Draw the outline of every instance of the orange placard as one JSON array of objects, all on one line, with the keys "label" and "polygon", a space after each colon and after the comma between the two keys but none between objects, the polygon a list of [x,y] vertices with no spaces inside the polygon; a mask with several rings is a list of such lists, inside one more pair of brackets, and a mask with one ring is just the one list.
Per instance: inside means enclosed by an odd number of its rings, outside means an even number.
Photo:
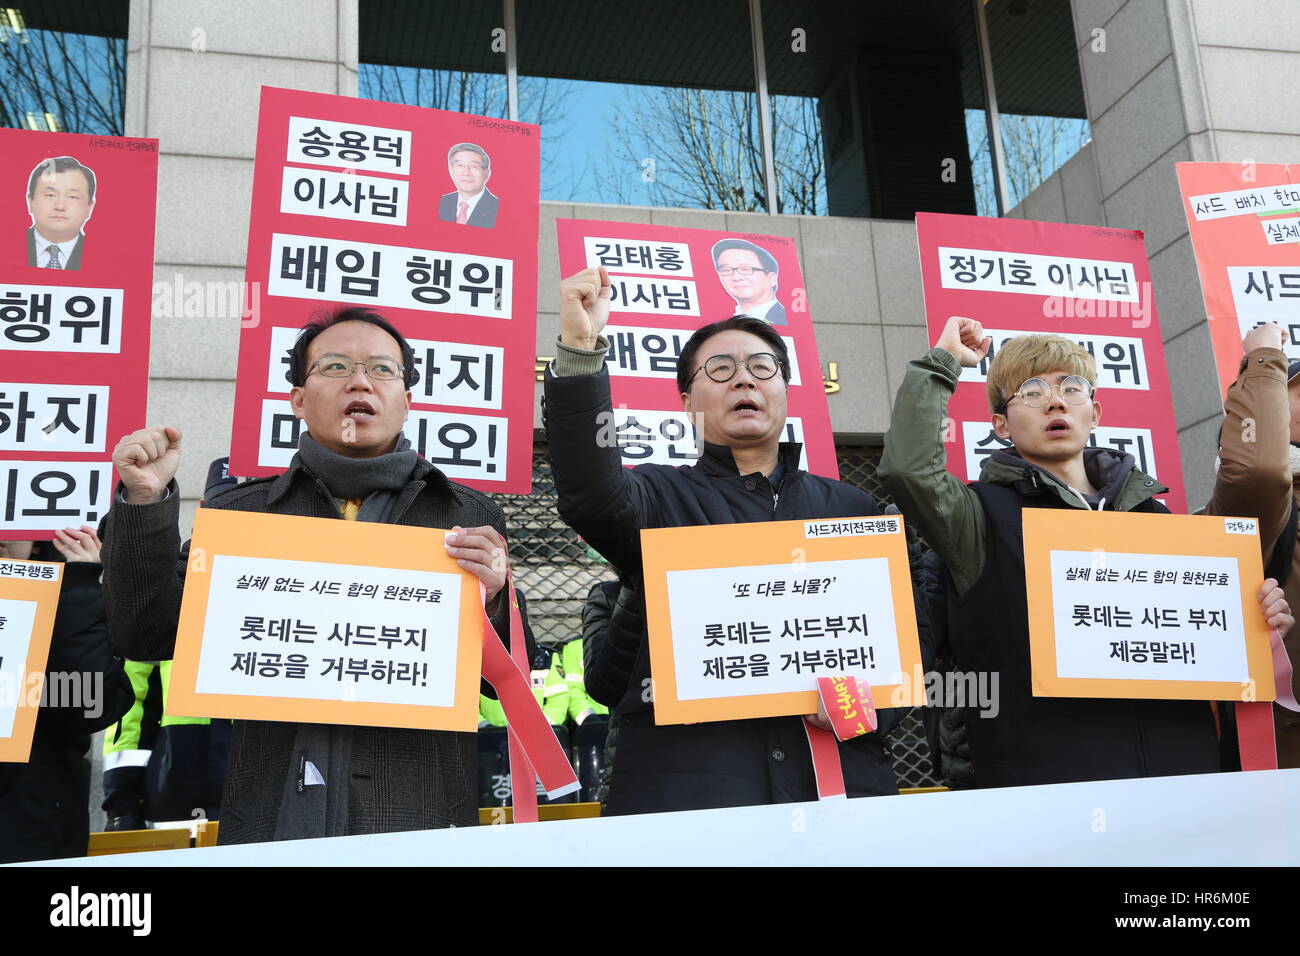
[{"label": "orange placard", "polygon": [[478,579],[462,570],[445,552],[443,530],[382,524],[201,509],[196,514],[169,695],[168,711],[178,715],[463,731],[476,730],[484,619]]},{"label": "orange placard", "polygon": [[45,672],[62,581],[62,564],[54,562],[0,560],[0,762],[26,762],[29,757],[44,681]]},{"label": "orange placard", "polygon": [[1257,523],[1254,519],[1025,508],[1023,521],[1033,694],[1048,697],[1221,700],[1273,700],[1275,693],[1268,633],[1256,594],[1263,578]]},{"label": "orange placard", "polygon": [[855,676],[869,683],[880,706],[919,706],[915,682],[903,678],[922,669],[902,517],[892,516],[786,521],[642,530],[641,535],[656,723],[698,722],[817,713],[817,678],[825,676]]}]

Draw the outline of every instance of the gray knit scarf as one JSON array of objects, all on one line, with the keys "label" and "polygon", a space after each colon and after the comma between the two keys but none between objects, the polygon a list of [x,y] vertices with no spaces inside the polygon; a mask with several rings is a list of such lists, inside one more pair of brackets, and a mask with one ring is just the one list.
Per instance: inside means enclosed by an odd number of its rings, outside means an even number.
[{"label": "gray knit scarf", "polygon": [[[283,792],[274,836],[276,840],[303,839],[346,834],[348,830],[348,800],[354,727],[303,723],[297,725],[293,752]],[[322,481],[336,501],[363,498],[357,520],[385,523],[391,520],[394,506],[402,489],[411,481],[419,459],[409,440],[401,436],[393,452],[365,459],[351,459],[328,450],[303,431],[295,461]]]}]

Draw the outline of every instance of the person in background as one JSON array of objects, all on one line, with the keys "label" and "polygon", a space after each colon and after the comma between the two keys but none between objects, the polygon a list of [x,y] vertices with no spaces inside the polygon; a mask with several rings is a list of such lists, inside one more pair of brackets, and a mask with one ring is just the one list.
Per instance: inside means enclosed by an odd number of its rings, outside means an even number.
[{"label": "person in background", "polygon": [[[1265,575],[1279,581],[1292,607],[1300,606],[1300,572],[1294,566],[1300,559],[1296,530],[1300,501],[1300,362],[1288,362],[1283,349],[1285,333],[1280,326],[1266,322],[1246,334],[1237,378],[1227,392],[1220,435],[1219,462],[1211,498],[1204,510],[1204,514],[1257,518]],[[1300,716],[1275,703],[1273,707],[1279,769],[1300,767]],[[1239,770],[1233,709],[1227,706],[1221,710],[1225,744],[1223,754],[1225,767]],[[1293,627],[1282,637],[1293,662],[1300,647],[1300,636]]]},{"label": "person in background", "polygon": [[0,863],[77,857],[86,855],[89,835],[90,736],[115,722],[135,700],[121,660],[114,657],[109,641],[100,581],[100,543],[93,528],[85,525],[56,532],[52,542],[0,541],[0,560],[66,561],[46,667],[46,681],[27,763],[0,762]]}]

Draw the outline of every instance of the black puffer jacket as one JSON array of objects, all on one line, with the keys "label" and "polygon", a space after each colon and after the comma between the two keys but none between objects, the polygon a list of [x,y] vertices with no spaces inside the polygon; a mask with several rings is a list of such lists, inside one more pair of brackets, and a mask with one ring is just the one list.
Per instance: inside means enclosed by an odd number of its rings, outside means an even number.
[{"label": "black puffer jacket", "polygon": [[[544,412],[560,513],[568,524],[616,567],[623,586],[604,639],[586,637],[586,682],[592,696],[613,708],[620,734],[606,812],[612,814],[763,804],[817,799],[815,780],[801,717],[786,717],[680,725],[655,726],[649,683],[649,657],[641,597],[640,529],[811,518],[832,518],[879,514],[874,498],[853,486],[798,470],[799,445],[781,444],[784,473],[777,496],[763,474],[740,475],[728,447],[706,444],[698,465],[677,468],[655,464],[624,469],[617,446],[603,447],[596,441],[599,423],[611,411],[608,374],[603,370],[593,375],[546,376]],[[881,711],[881,731],[839,745],[848,794],[855,796],[896,793],[895,773],[881,737],[902,718],[897,712]]]},{"label": "black puffer jacket", "polygon": [[[29,760],[25,763],[0,763],[0,863],[78,857],[86,854],[89,828],[89,766],[86,760],[91,734],[111,725],[129,709],[135,698],[121,660],[112,656],[99,581],[101,567],[97,562],[66,563],[45,672],[54,678],[46,687],[43,702],[66,704],[62,706],[42,706],[37,718]],[[55,700],[50,695],[70,692],[65,674],[76,679],[85,696],[80,700]]]}]

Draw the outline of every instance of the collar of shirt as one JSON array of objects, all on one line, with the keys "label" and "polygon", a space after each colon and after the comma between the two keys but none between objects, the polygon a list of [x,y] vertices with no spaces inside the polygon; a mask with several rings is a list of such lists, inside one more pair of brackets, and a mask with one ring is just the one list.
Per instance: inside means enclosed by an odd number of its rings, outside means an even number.
[{"label": "collar of shirt", "polygon": [[81,238],[80,234],[72,239],[57,243],[52,242],[41,235],[38,230],[34,232],[37,255],[37,262],[43,267],[48,259],[48,250],[51,245],[58,245],[61,264],[65,266],[76,244]]},{"label": "collar of shirt", "polygon": [[774,297],[766,302],[754,307],[747,308],[736,314],[743,314],[765,320],[767,312],[776,304],[777,300]]},{"label": "collar of shirt", "polygon": [[476,206],[486,192],[486,186],[484,189],[480,190],[476,195],[469,199],[465,199],[462,193],[457,192],[457,211],[459,214],[460,203],[464,202],[469,204],[465,214],[467,218],[472,215]]}]

